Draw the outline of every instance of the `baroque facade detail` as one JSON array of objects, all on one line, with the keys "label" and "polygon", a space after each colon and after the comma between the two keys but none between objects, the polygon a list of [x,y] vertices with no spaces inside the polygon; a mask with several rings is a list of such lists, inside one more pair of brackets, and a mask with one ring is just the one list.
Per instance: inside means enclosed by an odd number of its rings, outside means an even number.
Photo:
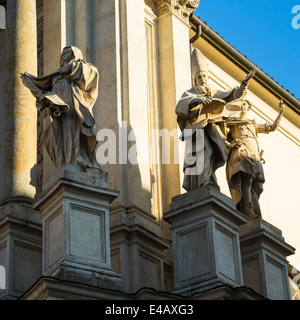
[{"label": "baroque facade detail", "polygon": [[176,14],[178,16],[186,22],[188,22],[190,14],[195,11],[199,4],[200,0],[154,0],[154,2],[157,6],[158,10],[158,16],[161,16],[165,14],[172,13]]}]

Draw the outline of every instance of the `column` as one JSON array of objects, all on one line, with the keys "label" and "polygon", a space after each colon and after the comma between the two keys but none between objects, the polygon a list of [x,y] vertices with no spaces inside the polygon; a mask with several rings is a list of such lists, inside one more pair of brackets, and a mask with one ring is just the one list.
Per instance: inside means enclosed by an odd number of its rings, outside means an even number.
[{"label": "column", "polygon": [[41,275],[41,224],[39,212],[32,210],[30,206],[35,196],[35,189],[32,184],[35,175],[34,170],[36,161],[37,131],[35,99],[30,92],[21,82],[20,73],[28,72],[36,76],[37,71],[37,55],[36,0],[16,0],[7,2],[7,27],[5,31],[4,85],[4,103],[1,109],[1,124],[2,130],[1,134],[2,144],[1,150],[0,231],[0,264],[5,268],[5,290],[1,291],[0,299],[18,299]]},{"label": "column", "polygon": [[7,202],[11,200],[23,203],[30,203],[33,199],[35,195],[35,189],[31,184],[31,180],[33,176],[32,169],[36,162],[36,114],[35,99],[30,92],[22,83],[20,78],[20,74],[26,71],[35,75],[37,72],[37,49],[36,14],[36,0],[17,0],[7,2],[7,27],[5,41],[5,69],[6,79],[4,84],[5,90],[5,102],[1,111],[2,125],[2,141],[3,139],[1,154],[2,159],[1,164],[1,201]]}]

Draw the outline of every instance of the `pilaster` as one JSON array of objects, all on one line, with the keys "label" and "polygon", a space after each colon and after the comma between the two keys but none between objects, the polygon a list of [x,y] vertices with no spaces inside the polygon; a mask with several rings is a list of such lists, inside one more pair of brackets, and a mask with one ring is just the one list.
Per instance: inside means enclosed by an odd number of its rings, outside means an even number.
[{"label": "pilaster", "polygon": [[189,18],[190,14],[194,12],[198,6],[200,1],[201,0],[155,0],[153,1],[157,4],[158,10],[158,15],[160,16],[171,13],[177,14],[176,15],[187,23],[189,22]]},{"label": "pilaster", "polygon": [[[95,64],[100,69],[99,98],[94,108],[94,112],[98,129],[110,129],[116,140],[111,145],[116,148],[116,158],[114,163],[101,164],[102,168],[108,172],[110,186],[121,191],[118,197],[113,203],[110,215],[112,266],[122,275],[124,290],[128,292],[135,292],[146,286],[161,290],[165,287],[163,277],[164,271],[165,255],[164,250],[169,247],[169,243],[165,239],[161,224],[161,212],[152,212],[151,208],[152,194],[152,185],[151,164],[149,164],[149,131],[151,127],[149,123],[147,83],[148,79],[147,50],[145,35],[146,28],[145,9],[144,1],[138,0],[107,1],[99,0],[94,3],[93,27],[94,31],[93,37],[94,45],[93,55]],[[157,111],[158,107],[156,103],[153,107]],[[133,157],[129,159],[129,151]],[[156,38],[156,32],[152,35]]]},{"label": "pilaster", "polygon": [[43,41],[44,49],[44,75],[50,74],[59,68],[60,57],[62,50],[66,45],[67,38],[66,31],[67,26],[66,23],[66,0],[54,0],[50,1],[44,1],[43,5],[44,15],[44,43]]},{"label": "pilaster", "polygon": [[[191,81],[191,77],[189,31],[190,27],[188,19],[190,13],[197,8],[199,1],[161,0],[155,0],[158,12],[158,32],[159,42],[160,90],[161,112],[161,124],[163,129],[167,129],[170,132],[178,130],[176,117],[170,116],[170,112],[174,113],[175,107],[183,92],[192,86]],[[170,148],[163,140],[161,148],[169,151],[171,156],[170,164],[162,165],[162,169],[163,211],[166,212],[173,196],[182,193],[181,187],[179,181],[183,181],[182,162],[183,146],[179,143],[179,139],[175,138],[173,142],[171,138]],[[164,185],[165,180],[169,185]]]}]

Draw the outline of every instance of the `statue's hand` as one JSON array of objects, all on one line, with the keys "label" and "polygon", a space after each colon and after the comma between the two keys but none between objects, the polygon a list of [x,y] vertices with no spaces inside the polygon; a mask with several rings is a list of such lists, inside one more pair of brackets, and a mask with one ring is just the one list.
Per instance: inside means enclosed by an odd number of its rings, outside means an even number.
[{"label": "statue's hand", "polygon": [[233,140],[231,143],[230,141],[229,148],[233,149],[234,148],[240,148],[242,145],[242,143],[240,139],[237,139]]},{"label": "statue's hand", "polygon": [[205,96],[203,99],[203,104],[206,105],[210,104],[212,102],[212,98],[208,96]]},{"label": "statue's hand", "polygon": [[72,63],[68,63],[70,64],[66,64],[62,67],[61,74],[67,74],[71,73],[72,69]]},{"label": "statue's hand", "polygon": [[246,95],[248,86],[249,85],[249,81],[253,78],[255,74],[255,70],[252,70],[246,77],[242,82],[240,86],[241,87],[238,87],[235,93],[236,99],[240,99],[242,97]]},{"label": "statue's hand", "polygon": [[53,117],[60,117],[62,112],[60,110],[57,106],[51,106],[50,109],[51,113]]},{"label": "statue's hand", "polygon": [[251,70],[250,72],[242,82],[242,84],[246,86],[247,84],[248,86],[249,81],[254,77],[256,72],[254,71],[256,70]]},{"label": "statue's hand", "polygon": [[203,97],[198,97],[192,100],[194,101],[192,101],[193,107],[194,107],[198,105],[202,105],[200,104],[205,105],[210,104],[212,102],[212,98],[207,96]]}]

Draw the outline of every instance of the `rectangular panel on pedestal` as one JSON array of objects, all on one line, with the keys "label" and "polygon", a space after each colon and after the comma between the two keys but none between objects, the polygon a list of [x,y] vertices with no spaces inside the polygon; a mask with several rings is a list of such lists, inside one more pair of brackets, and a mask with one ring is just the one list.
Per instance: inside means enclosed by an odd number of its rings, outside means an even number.
[{"label": "rectangular panel on pedestal", "polygon": [[106,262],[106,249],[104,245],[105,243],[106,232],[105,227],[105,214],[103,211],[99,211],[73,204],[70,204],[70,255],[86,259],[104,263]]}]

